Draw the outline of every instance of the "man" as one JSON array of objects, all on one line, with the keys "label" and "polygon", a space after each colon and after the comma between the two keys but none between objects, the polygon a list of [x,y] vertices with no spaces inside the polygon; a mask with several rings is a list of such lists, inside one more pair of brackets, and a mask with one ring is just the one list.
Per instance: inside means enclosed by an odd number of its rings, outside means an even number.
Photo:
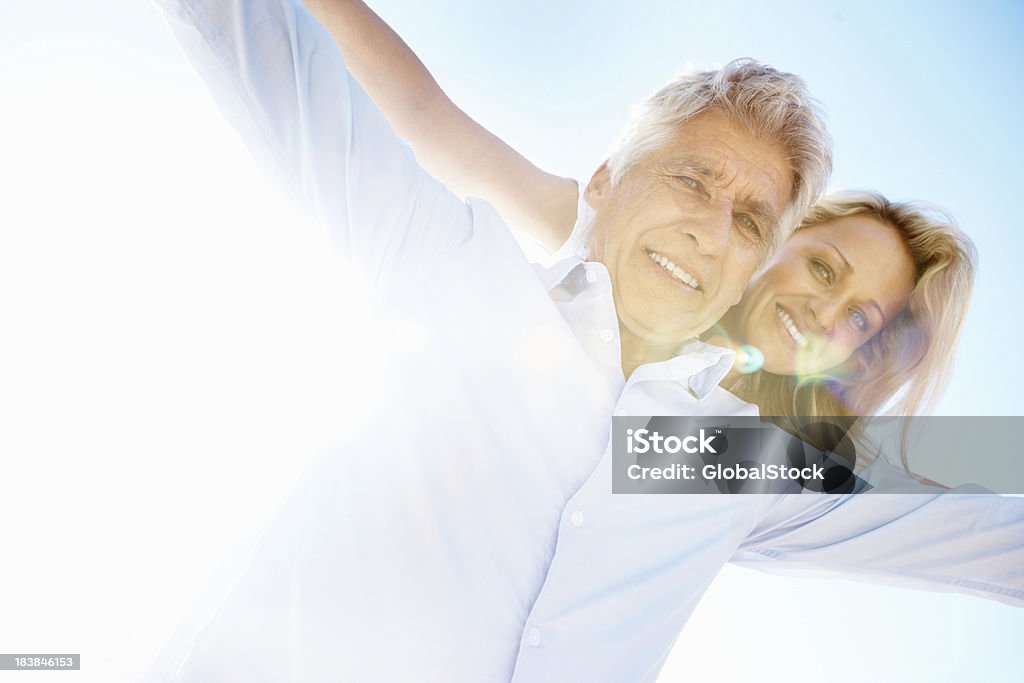
[{"label": "man", "polygon": [[[891,509],[826,499],[803,505],[762,496],[612,496],[608,433],[612,414],[753,414],[757,411],[716,386],[733,361],[731,352],[690,341],[737,300],[753,270],[822,187],[828,170],[827,137],[798,80],[752,62],[742,62],[658,93],[619,151],[597,171],[584,193],[596,212],[588,237],[593,263],[570,257],[545,270],[527,264],[505,226],[486,203],[461,201],[423,171],[347,73],[331,38],[291,0],[160,0],[184,48],[249,144],[329,226],[342,252],[367,276],[380,315],[399,320],[422,341],[377,370],[388,401],[363,431],[309,471],[257,550],[248,572],[201,635],[180,670],[155,674],[188,681],[652,681],[686,619],[723,562],[734,560],[800,564],[823,556],[830,567],[883,573],[896,566],[908,577],[923,559],[884,542]],[[926,496],[901,511],[904,524],[919,524]]]}]

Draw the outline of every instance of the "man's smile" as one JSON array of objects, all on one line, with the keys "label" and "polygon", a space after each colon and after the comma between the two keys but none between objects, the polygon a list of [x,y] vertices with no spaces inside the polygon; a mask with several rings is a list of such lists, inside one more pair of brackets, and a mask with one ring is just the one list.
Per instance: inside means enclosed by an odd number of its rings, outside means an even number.
[{"label": "man's smile", "polygon": [[651,250],[647,250],[648,257],[660,266],[676,279],[696,291],[701,291],[700,283],[695,276],[679,266],[665,256]]}]

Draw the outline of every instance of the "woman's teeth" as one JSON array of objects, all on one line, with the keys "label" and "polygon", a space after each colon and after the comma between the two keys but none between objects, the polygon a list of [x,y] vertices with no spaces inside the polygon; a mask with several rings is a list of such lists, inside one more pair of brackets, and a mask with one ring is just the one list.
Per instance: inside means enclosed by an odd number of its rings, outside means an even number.
[{"label": "woman's teeth", "polygon": [[808,347],[808,341],[804,335],[799,330],[796,326],[792,318],[781,308],[777,306],[777,313],[784,326],[797,345],[802,348]]},{"label": "woman's teeth", "polygon": [[665,257],[652,251],[648,251],[649,257],[669,272],[673,277],[694,289],[699,289],[699,283],[695,277],[675,264]]}]

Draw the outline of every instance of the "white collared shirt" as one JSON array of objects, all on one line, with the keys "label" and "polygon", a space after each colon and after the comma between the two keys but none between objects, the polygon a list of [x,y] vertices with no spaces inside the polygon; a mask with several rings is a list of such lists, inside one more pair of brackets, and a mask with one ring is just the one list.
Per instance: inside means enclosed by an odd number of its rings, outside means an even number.
[{"label": "white collared shirt", "polygon": [[[310,468],[261,543],[244,578],[200,635],[178,678],[187,681],[427,681],[450,682],[653,681],[680,630],[719,568],[729,560],[776,569],[810,569],[1024,602],[1021,506],[998,505],[993,499],[944,494],[901,496],[612,495],[609,435],[612,415],[754,415],[757,411],[717,385],[734,360],[730,351],[691,341],[673,359],[639,367],[626,381],[621,373],[618,325],[605,267],[570,256],[545,270],[530,266],[495,211],[484,202],[460,200],[422,170],[348,73],[332,40],[301,7],[288,0],[158,0],[183,47],[249,145],[329,227],[340,249],[372,282],[378,312],[414,331],[421,342],[393,359],[387,405],[365,429]],[[955,535],[982,527],[987,535],[976,543],[952,544]]]}]

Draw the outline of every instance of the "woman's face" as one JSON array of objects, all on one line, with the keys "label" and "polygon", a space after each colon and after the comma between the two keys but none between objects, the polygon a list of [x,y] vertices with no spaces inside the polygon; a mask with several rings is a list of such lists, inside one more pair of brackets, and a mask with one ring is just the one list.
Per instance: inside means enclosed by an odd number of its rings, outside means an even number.
[{"label": "woman's face", "polygon": [[914,286],[914,266],[900,237],[893,228],[869,216],[859,215],[835,219],[819,225],[798,230],[782,247],[761,273],[753,278],[741,302],[727,317],[735,322],[730,331],[737,341],[758,347],[765,356],[764,370],[775,374],[802,375],[823,371],[841,364],[897,315],[906,304]]}]

